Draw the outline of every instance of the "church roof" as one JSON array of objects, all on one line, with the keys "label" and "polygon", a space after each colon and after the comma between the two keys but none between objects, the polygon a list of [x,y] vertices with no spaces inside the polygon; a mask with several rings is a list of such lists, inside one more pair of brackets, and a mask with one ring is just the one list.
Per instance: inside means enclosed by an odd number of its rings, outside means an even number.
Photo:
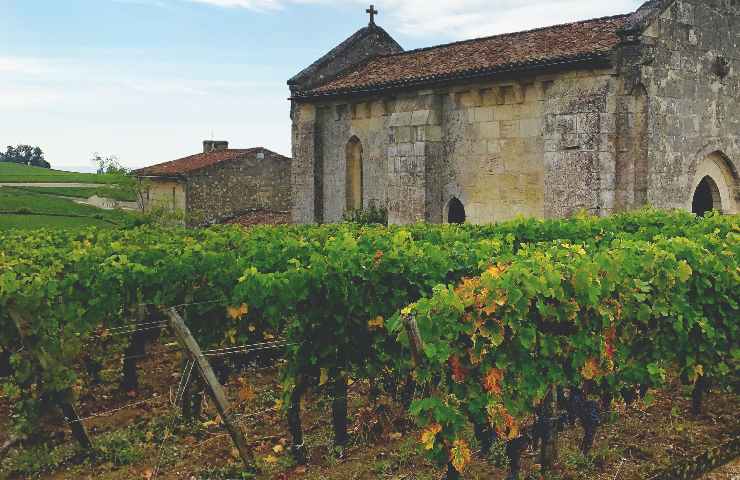
[{"label": "church roof", "polygon": [[173,177],[184,176],[190,173],[224,162],[241,159],[252,156],[256,156],[257,153],[263,153],[286,160],[291,160],[262,147],[247,149],[230,149],[214,151],[207,153],[200,153],[175,160],[143,168],[135,171],[134,175],[145,177]]},{"label": "church roof", "polygon": [[318,87],[304,92],[298,92],[295,96],[306,98],[370,92],[387,89],[430,84],[444,81],[479,77],[500,73],[569,65],[587,62],[608,62],[610,54],[620,41],[618,32],[625,27],[630,14],[600,18],[549,27],[470,40],[371,58]]},{"label": "church roof", "polygon": [[383,38],[399,52],[404,50],[384,29],[372,23],[366,27],[362,28],[305,69],[287,81],[290,86],[299,86],[306,82],[310,82],[324,66],[340,57],[347,54],[355,45],[361,42],[366,38],[372,35],[377,35]]}]

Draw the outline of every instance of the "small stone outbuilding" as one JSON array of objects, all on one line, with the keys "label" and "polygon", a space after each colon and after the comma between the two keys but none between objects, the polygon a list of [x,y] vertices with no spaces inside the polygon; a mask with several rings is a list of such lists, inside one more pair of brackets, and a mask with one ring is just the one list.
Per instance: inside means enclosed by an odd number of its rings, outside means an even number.
[{"label": "small stone outbuilding", "polygon": [[183,212],[187,215],[188,223],[197,224],[211,224],[237,220],[241,218],[259,219],[263,218],[282,223],[288,220],[291,204],[290,176],[291,172],[291,159],[264,148],[229,149],[226,141],[203,141],[203,153],[137,170],[135,174],[143,184],[142,194],[145,210],[150,211],[159,208]]},{"label": "small stone outbuilding", "polygon": [[429,222],[496,222],[520,215],[543,218],[566,217],[582,209],[600,216],[649,204],[658,208],[737,213],[740,203],[740,0],[650,0],[632,13],[406,51],[374,21],[372,8],[369,24],[288,82],[292,94],[293,154],[293,221],[300,223],[340,221],[345,211],[376,205],[387,208],[390,223]]}]

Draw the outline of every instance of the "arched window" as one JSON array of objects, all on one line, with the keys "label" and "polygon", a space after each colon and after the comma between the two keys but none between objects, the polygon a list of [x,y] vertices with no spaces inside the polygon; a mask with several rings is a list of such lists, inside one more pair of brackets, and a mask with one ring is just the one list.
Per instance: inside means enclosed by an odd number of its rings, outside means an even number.
[{"label": "arched window", "polygon": [[448,223],[453,224],[464,224],[466,220],[466,214],[464,206],[460,200],[453,197],[450,201],[448,205]]},{"label": "arched window", "polygon": [[362,145],[357,137],[352,137],[348,143],[346,149],[346,205],[347,211],[359,210],[363,208],[363,152]]},{"label": "arched window", "polygon": [[715,181],[710,176],[706,176],[701,181],[697,187],[693,197],[692,206],[692,212],[700,216],[704,216],[707,213],[713,210],[722,211],[722,204],[719,189]]}]

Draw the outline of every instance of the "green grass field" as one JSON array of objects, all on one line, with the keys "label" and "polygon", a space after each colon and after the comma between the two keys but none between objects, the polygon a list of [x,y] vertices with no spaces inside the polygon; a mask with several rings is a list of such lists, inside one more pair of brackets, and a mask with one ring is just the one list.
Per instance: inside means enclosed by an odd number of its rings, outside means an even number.
[{"label": "green grass field", "polygon": [[80,183],[113,184],[120,181],[120,177],[113,175],[103,175],[62,171],[47,169],[4,162],[0,162],[0,183],[32,183],[55,182]]},{"label": "green grass field", "polygon": [[116,188],[115,186],[85,187],[27,187],[13,187],[19,190],[40,194],[58,196],[87,199],[95,195],[101,197],[108,198],[119,201],[133,202],[137,200],[135,192],[127,189]]},{"label": "green grass field", "polygon": [[85,205],[80,205],[69,199],[55,197],[14,188],[2,187],[0,191],[0,229],[19,228],[27,229],[40,228],[74,228],[86,226],[112,227],[125,225],[134,218],[135,214],[117,210],[104,210]]}]

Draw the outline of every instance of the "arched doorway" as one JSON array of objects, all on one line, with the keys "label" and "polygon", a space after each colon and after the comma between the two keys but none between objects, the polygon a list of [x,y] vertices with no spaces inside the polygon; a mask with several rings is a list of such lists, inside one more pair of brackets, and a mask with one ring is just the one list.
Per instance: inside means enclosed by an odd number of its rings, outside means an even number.
[{"label": "arched doorway", "polygon": [[700,216],[703,216],[707,213],[713,210],[722,211],[722,204],[719,189],[715,181],[709,176],[705,176],[700,182],[695,191],[692,202],[692,212]]},{"label": "arched doorway", "polygon": [[735,214],[740,212],[740,178],[734,165],[725,154],[720,151],[716,151],[707,156],[697,165],[693,180],[689,187],[686,203],[686,208],[699,215],[704,215],[712,210],[716,210],[724,214]]},{"label": "arched doorway", "polygon": [[464,206],[461,201],[457,198],[453,197],[450,201],[448,205],[448,217],[447,221],[451,224],[464,224],[466,220],[466,214]]},{"label": "arched doorway", "polygon": [[353,211],[363,209],[363,152],[362,145],[357,137],[352,137],[348,143],[346,149],[346,207],[347,211]]}]

